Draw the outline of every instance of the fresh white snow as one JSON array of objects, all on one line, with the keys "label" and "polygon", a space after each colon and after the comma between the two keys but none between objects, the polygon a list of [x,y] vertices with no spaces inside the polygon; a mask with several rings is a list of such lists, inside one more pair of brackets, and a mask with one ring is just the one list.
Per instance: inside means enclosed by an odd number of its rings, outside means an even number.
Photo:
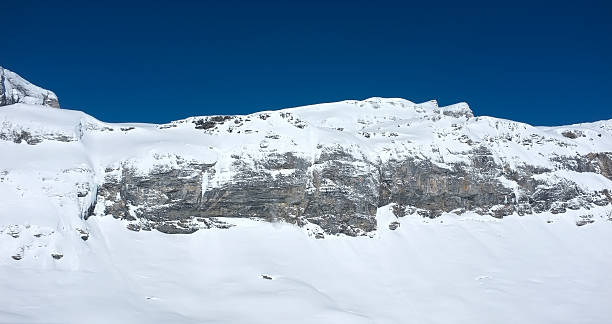
[{"label": "fresh white snow", "polygon": [[[0,322],[11,323],[205,323],[494,323],[606,323],[611,317],[612,280],[608,272],[612,267],[611,222],[603,221],[577,228],[572,216],[539,215],[535,217],[510,217],[499,220],[477,216],[445,216],[431,221],[414,215],[400,219],[401,226],[393,232],[382,225],[374,237],[329,237],[320,241],[304,235],[301,229],[290,225],[245,221],[229,230],[202,230],[190,235],[168,235],[157,232],[128,232],[118,221],[108,218],[90,218],[91,239],[55,244],[54,251],[64,253],[64,258],[56,262],[44,254],[0,266]],[[3,234],[0,243],[3,248],[14,239]],[[381,208],[379,215],[383,220],[392,217],[387,209]],[[269,275],[273,280],[263,279],[261,275]]]}]

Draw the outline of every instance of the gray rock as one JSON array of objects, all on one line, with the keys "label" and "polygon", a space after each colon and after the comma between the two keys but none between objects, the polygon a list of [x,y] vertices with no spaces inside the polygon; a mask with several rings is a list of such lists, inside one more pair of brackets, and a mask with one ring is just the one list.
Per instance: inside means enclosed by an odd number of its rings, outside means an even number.
[{"label": "gray rock", "polygon": [[390,230],[396,230],[399,226],[400,228],[400,223],[396,221],[392,222],[388,225],[388,226]]},{"label": "gray rock", "polygon": [[589,215],[591,214],[587,215],[582,215],[578,221],[576,221],[576,225],[578,226],[582,226],[596,222],[595,221],[593,215]]},{"label": "gray rock", "polygon": [[[231,181],[204,188],[202,183],[213,181],[217,172],[214,165],[179,159],[175,168],[160,165],[143,175],[126,162],[119,168],[107,168],[105,180],[98,188],[98,199],[104,200],[104,214],[133,222],[127,227],[135,231],[152,229],[171,234],[186,234],[208,228],[227,228],[231,225],[220,225],[217,218],[230,217],[261,219],[270,222],[285,222],[301,226],[309,223],[319,225],[326,234],[364,235],[376,229],[376,208],[392,203],[392,211],[398,218],[415,212],[424,217],[434,218],[445,212],[459,212],[470,211],[499,218],[516,213],[520,215],[545,212],[560,213],[594,205],[606,205],[612,202],[609,191],[585,192],[568,179],[559,179],[557,184],[544,183],[532,176],[551,171],[526,165],[514,170],[496,163],[490,151],[485,146],[476,146],[468,153],[470,164],[456,163],[449,169],[439,167],[430,160],[414,157],[390,160],[386,162],[368,160],[358,147],[327,146],[318,145],[319,152],[314,159],[300,152],[279,153],[271,152],[263,159],[232,154]],[[594,153],[586,156],[569,159],[557,158],[560,167],[581,172],[595,172],[610,177],[610,153]],[[521,190],[515,191],[503,185],[499,180],[500,176],[517,183]]]}]

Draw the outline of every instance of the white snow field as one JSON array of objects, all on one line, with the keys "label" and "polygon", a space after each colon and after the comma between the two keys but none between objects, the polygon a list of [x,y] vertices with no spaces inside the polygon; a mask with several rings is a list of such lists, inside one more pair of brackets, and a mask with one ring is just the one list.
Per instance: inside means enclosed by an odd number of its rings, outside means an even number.
[{"label": "white snow field", "polygon": [[[155,231],[127,231],[125,221],[97,215],[83,219],[94,198],[91,189],[102,181],[105,168],[127,162],[144,172],[159,164],[172,168],[179,160],[217,162],[215,178],[202,184],[203,190],[231,181],[230,155],[237,154],[247,160],[265,155],[266,150],[289,151],[296,147],[316,149],[318,143],[365,147],[375,160],[419,154],[442,166],[467,159],[468,140],[488,143],[496,161],[515,167],[525,163],[549,168],[554,171],[537,175],[555,183],[556,178],[572,179],[578,186],[595,190],[612,189],[612,181],[599,174],[557,170],[549,157],[612,151],[612,121],[554,127],[538,127],[490,117],[473,117],[466,103],[440,108],[434,101],[418,105],[402,99],[373,98],[365,101],[350,101],[294,108],[245,116],[240,127],[228,122],[206,133],[192,126],[196,117],[163,125],[103,123],[82,112],[20,104],[0,108],[0,323],[612,323],[612,209],[610,205],[555,214],[512,215],[501,219],[469,213],[459,215],[448,213],[431,220],[415,213],[398,219],[387,205],[378,209],[376,231],[357,237],[325,235],[325,239],[315,239],[310,227],[235,218],[222,219],[237,225],[228,229],[204,229],[191,234],[166,234]],[[573,139],[561,134],[568,130],[580,135]],[[583,227],[576,224],[587,214],[590,220]],[[399,221],[400,227],[391,231],[388,224]],[[514,181],[501,179],[514,188]]]},{"label": "white snow field", "polygon": [[[0,265],[0,323],[424,323],[608,323],[612,317],[612,279],[611,224],[600,222],[578,228],[570,217],[537,216],[512,216],[499,221],[493,218],[444,216],[430,222],[419,216],[407,216],[395,232],[381,227],[375,237],[330,237],[323,240],[312,239],[293,225],[247,221],[229,230],[213,229],[186,235],[169,235],[158,232],[131,232],[112,218],[90,218],[91,240],[62,245],[63,261],[30,259]],[[383,220],[391,214],[381,207],[380,216]],[[7,245],[10,237],[4,235],[0,244]]]}]

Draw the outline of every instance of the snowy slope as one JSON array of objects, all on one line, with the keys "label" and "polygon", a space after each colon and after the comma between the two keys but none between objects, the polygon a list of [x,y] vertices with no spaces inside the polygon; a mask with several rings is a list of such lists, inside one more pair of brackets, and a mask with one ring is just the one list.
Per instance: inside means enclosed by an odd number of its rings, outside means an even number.
[{"label": "snowy slope", "polygon": [[[322,240],[310,239],[295,226],[249,221],[229,230],[214,229],[187,235],[169,235],[157,232],[128,232],[111,218],[92,218],[90,224],[91,238],[70,247],[57,247],[53,252],[65,254],[61,260],[54,260],[47,255],[0,267],[0,323],[80,323],[84,321],[95,323],[450,323],[606,323],[612,315],[609,304],[612,293],[612,281],[608,273],[611,266],[610,223],[600,222],[577,228],[570,217],[510,217],[500,220],[478,217],[444,217],[431,222],[418,216],[405,217],[395,232],[383,227],[376,238],[334,237]],[[389,211],[381,210],[380,217],[393,217]],[[267,274],[272,280],[262,279]]]},{"label": "snowy slope", "polygon": [[[362,101],[346,101],[229,117],[194,117],[161,125],[104,123],[79,111],[43,109],[22,103],[0,107],[0,322],[92,322],[255,323],[297,322],[310,323],[507,323],[519,321],[538,323],[604,323],[612,314],[606,302],[612,297],[612,281],[607,274],[612,265],[612,254],[604,247],[612,243],[612,208],[607,198],[612,187],[606,156],[612,149],[612,121],[554,127],[539,127],[491,117],[476,117],[465,103],[440,108],[435,101],[418,104],[402,99],[373,98]],[[293,188],[306,200],[347,200],[343,208],[358,200],[376,199],[372,228],[365,210],[360,224],[334,215],[307,216],[308,207],[294,207],[303,216],[281,215],[244,214],[231,206],[252,203],[243,193],[226,189],[243,181],[284,186],[305,178]],[[385,172],[405,160],[424,161],[442,177],[424,181],[422,197],[433,197],[421,205],[402,205],[406,213],[395,213],[400,202],[384,200],[380,192]],[[437,187],[465,176],[471,176],[483,157],[495,172],[486,177],[504,194],[470,208],[452,210],[439,202]],[[169,214],[185,204],[195,216],[176,220],[150,218],[157,211]],[[222,204],[227,217],[217,217],[200,207],[207,204]],[[534,209],[524,214],[521,197],[551,199],[543,204],[528,202]],[[283,194],[271,187],[257,187],[245,195]],[[160,232],[168,228],[198,230],[189,235],[170,235]],[[332,174],[338,170],[350,171],[356,180],[343,183],[345,176]],[[511,206],[503,218],[494,218],[496,209]],[[442,214],[422,216],[429,206]],[[455,174],[458,165],[474,168]],[[555,190],[569,187],[576,196]],[[406,183],[395,174],[389,179]],[[514,200],[499,204],[499,197]],[[160,195],[156,187],[167,186]]]}]

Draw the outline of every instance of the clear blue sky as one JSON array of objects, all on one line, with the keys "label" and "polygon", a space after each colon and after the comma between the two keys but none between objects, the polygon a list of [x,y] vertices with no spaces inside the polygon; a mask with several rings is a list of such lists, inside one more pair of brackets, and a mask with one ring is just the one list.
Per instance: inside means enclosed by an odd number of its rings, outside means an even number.
[{"label": "clear blue sky", "polygon": [[18,0],[1,2],[0,65],[19,73],[34,83],[55,91],[63,107],[82,110],[106,121],[163,122],[195,115],[244,113],[323,102],[372,97],[401,97],[418,102],[436,98],[442,105],[465,101],[470,104],[476,115],[489,115],[541,125],[552,125],[612,118],[612,6],[606,1],[594,2],[574,1],[570,4],[489,1],[485,2],[401,1],[325,1],[319,2],[207,1],[87,2]]}]

